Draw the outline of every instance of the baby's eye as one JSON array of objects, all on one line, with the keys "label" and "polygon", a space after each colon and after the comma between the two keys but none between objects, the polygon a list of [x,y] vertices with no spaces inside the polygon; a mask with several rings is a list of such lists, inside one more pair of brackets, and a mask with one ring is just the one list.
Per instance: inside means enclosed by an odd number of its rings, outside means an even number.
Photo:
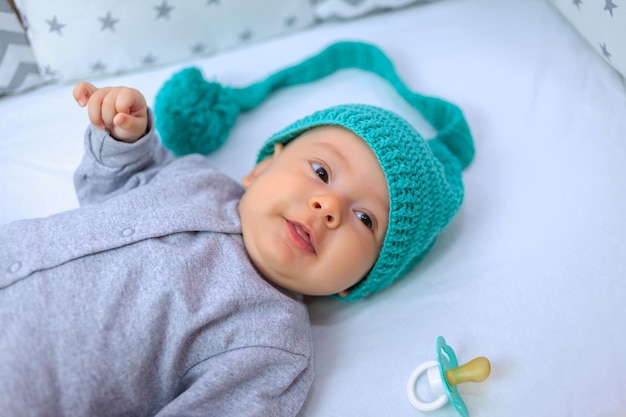
[{"label": "baby's eye", "polygon": [[360,211],[356,211],[356,214],[359,219],[364,225],[370,229],[373,228],[373,222],[371,218],[368,214],[365,213]]},{"label": "baby's eye", "polygon": [[317,163],[314,162],[310,164],[318,176],[324,183],[328,183],[329,179],[329,176],[327,171],[324,167]]}]

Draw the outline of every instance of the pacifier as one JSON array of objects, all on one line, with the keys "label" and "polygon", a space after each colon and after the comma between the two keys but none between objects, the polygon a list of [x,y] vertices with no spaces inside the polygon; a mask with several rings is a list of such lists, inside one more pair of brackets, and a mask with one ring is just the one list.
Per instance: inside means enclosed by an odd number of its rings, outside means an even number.
[{"label": "pacifier", "polygon": [[[436,354],[437,360],[433,360],[422,363],[412,372],[407,385],[407,391],[408,399],[415,408],[421,411],[435,411],[450,401],[462,417],[469,417],[469,412],[457,389],[458,384],[470,381],[475,382],[483,382],[489,375],[491,366],[489,360],[484,357],[478,357],[460,366],[453,350],[445,341],[444,337],[438,336],[436,343]],[[416,396],[416,391],[418,379],[426,371],[429,386],[436,400],[425,402]]]}]

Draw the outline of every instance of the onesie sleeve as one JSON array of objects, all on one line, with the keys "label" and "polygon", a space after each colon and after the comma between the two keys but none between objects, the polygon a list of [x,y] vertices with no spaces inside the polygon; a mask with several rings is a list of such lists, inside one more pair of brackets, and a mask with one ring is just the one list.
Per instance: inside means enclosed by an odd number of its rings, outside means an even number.
[{"label": "onesie sleeve", "polygon": [[181,382],[179,394],[156,414],[157,417],[218,415],[226,417],[231,416],[243,417],[248,416],[296,416],[305,401],[313,379],[313,369],[309,359],[305,356],[270,347],[249,347],[229,351],[207,360],[197,365],[187,373]]},{"label": "onesie sleeve", "polygon": [[174,157],[161,145],[155,130],[153,115],[150,109],[148,115],[148,128],[146,134],[134,143],[125,143],[112,138],[106,131],[98,129],[90,123],[85,133],[84,140],[85,151],[81,163],[74,174],[74,183],[79,202],[83,205],[98,203],[146,183],[157,173],[160,168],[170,162]]}]

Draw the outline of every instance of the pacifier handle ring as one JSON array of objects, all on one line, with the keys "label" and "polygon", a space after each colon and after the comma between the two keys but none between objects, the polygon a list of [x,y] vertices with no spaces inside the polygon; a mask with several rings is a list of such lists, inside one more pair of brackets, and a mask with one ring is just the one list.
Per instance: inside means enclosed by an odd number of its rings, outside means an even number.
[{"label": "pacifier handle ring", "polygon": [[410,402],[415,408],[421,411],[433,411],[438,409],[444,405],[449,400],[445,393],[433,401],[426,403],[420,400],[417,396],[415,390],[419,377],[430,368],[439,366],[439,364],[436,360],[432,360],[423,363],[416,368],[415,368],[410,377],[407,386],[407,395]]}]

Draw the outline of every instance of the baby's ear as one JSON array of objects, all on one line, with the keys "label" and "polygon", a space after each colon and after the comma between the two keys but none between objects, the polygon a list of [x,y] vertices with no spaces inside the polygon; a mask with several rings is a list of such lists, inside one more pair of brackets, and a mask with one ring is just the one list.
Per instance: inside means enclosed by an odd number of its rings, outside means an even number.
[{"label": "baby's ear", "polygon": [[254,168],[246,175],[242,179],[242,186],[247,190],[257,177],[269,167],[276,156],[281,152],[283,148],[283,144],[278,143],[274,145],[274,153],[256,164]]}]

